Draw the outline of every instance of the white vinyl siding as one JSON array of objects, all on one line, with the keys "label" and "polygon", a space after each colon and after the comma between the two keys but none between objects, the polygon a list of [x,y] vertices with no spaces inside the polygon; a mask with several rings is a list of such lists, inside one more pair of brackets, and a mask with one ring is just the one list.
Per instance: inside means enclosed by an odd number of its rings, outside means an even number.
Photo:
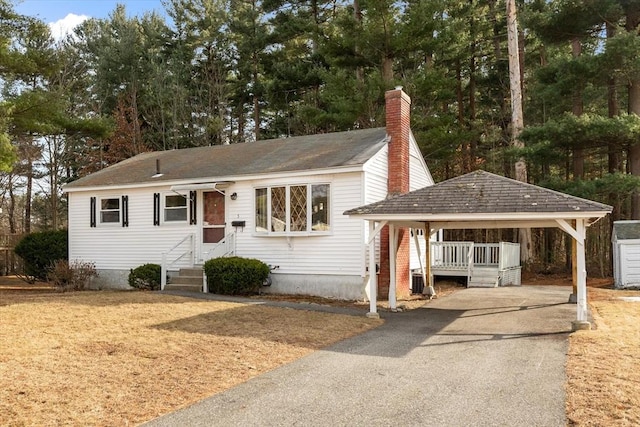
[{"label": "white vinyl siding", "polygon": [[410,144],[410,191],[412,191],[429,186],[433,185],[434,183],[430,173],[427,168],[426,164],[418,146],[412,136]]},{"label": "white vinyl siding", "polygon": [[640,241],[636,240],[619,240],[614,242],[614,264],[616,264],[614,268],[614,278],[616,287],[622,288],[635,287],[640,286]]},{"label": "white vinyl siding", "polygon": [[[359,205],[362,192],[362,174],[357,172],[339,174],[305,176],[304,181],[309,184],[330,184],[331,231],[314,235],[262,236],[255,232],[254,196],[257,186],[295,185],[301,182],[300,177],[290,179],[239,181],[226,190],[226,194],[237,193],[237,200],[226,199],[228,224],[226,232],[236,231],[236,253],[240,256],[256,258],[270,264],[279,265],[278,274],[294,274],[360,275],[362,267],[362,249],[364,222],[359,219],[348,218],[343,212]],[[98,192],[69,192],[69,258],[94,262],[97,269],[130,269],[145,263],[161,263],[162,254],[190,233],[195,236],[197,248],[200,242],[202,217],[198,218],[198,225],[189,225],[185,222],[167,223],[157,226],[153,226],[153,193],[165,194],[169,188],[149,188],[128,191],[129,207],[129,227],[90,228],[90,197],[102,197]],[[231,227],[231,221],[246,221],[246,227]],[[188,266],[188,256],[176,264],[175,268]]]},{"label": "white vinyl siding", "polygon": [[305,182],[310,185],[330,184],[330,215],[331,227],[330,231],[316,235],[311,232],[298,234],[280,235],[268,235],[254,232],[256,217],[254,213],[255,189],[276,186],[300,185],[300,178],[237,182],[232,189],[239,194],[237,200],[229,203],[229,215],[234,220],[245,220],[247,225],[243,230],[238,230],[236,237],[237,255],[245,257],[257,258],[267,263],[280,266],[276,274],[304,274],[361,275],[361,252],[363,229],[363,220],[346,217],[343,212],[358,205],[361,192],[361,173],[354,172],[327,176],[313,175],[305,178]]},{"label": "white vinyl siding", "polygon": [[[69,207],[69,260],[77,259],[96,263],[96,269],[130,269],[146,263],[161,263],[161,253],[169,249],[189,233],[195,233],[198,229],[185,223],[159,227],[153,225],[153,194],[159,189],[127,189],[128,201],[128,227],[90,227],[90,197],[96,197],[99,201],[103,196],[98,192],[76,192],[68,193]],[[178,266],[187,266],[187,259],[179,261]],[[168,192],[169,188],[163,188],[159,192]]]},{"label": "white vinyl siding", "polygon": [[[387,170],[388,154],[388,145],[386,145],[364,165],[364,172],[365,190],[363,194],[363,200],[362,205],[373,203],[385,199],[388,193],[388,174]],[[367,221],[363,221],[363,242],[361,271],[365,274],[366,268],[368,267],[369,251],[369,247],[366,243],[369,237],[369,229]],[[376,253],[375,257],[378,264],[380,259],[380,239],[377,235],[375,243]]]}]

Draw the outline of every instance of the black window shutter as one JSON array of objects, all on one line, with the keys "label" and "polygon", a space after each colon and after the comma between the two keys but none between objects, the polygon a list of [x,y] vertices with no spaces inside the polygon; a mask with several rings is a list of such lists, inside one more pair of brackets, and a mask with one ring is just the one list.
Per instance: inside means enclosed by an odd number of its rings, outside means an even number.
[{"label": "black window shutter", "polygon": [[160,224],[160,193],[154,193],[154,210],[153,225],[155,226],[159,226]]},{"label": "black window shutter", "polygon": [[90,200],[90,227],[96,227],[96,197],[91,197]]},{"label": "black window shutter", "polygon": [[122,226],[124,227],[128,227],[129,225],[128,212],[128,196],[123,194],[122,199]]},{"label": "black window shutter", "polygon": [[197,206],[196,197],[196,191],[190,191],[189,201],[190,219],[190,224],[192,225],[197,224],[197,214],[196,210]]}]

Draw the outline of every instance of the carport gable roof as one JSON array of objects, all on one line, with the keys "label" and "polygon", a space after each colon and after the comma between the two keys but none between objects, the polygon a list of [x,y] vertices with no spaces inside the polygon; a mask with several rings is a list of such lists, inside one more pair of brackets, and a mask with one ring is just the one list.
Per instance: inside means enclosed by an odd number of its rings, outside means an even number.
[{"label": "carport gable roof", "polygon": [[435,221],[463,221],[478,220],[487,221],[494,220],[543,219],[600,218],[611,212],[612,207],[604,204],[584,199],[500,176],[484,171],[476,171],[446,181],[405,194],[393,197],[374,203],[345,211],[344,215],[357,216],[366,219],[386,220]]}]

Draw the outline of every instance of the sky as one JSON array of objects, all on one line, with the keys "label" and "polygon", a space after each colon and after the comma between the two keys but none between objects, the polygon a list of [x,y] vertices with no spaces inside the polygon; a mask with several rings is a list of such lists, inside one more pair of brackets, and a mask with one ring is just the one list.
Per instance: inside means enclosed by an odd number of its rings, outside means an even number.
[{"label": "sky", "polygon": [[59,38],[74,27],[89,18],[106,18],[115,8],[118,3],[125,5],[128,16],[141,16],[146,12],[156,11],[162,14],[164,9],[160,0],[14,0],[14,10],[21,15],[36,17],[49,24],[54,37]]}]

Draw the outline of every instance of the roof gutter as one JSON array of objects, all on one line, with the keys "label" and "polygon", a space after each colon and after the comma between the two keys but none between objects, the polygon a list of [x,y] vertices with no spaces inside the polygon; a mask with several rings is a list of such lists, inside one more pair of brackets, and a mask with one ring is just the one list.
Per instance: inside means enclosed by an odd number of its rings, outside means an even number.
[{"label": "roof gutter", "polygon": [[200,183],[184,184],[180,184],[171,186],[170,190],[174,192],[184,191],[207,190],[216,191],[220,191],[225,189],[229,187],[230,185],[236,183],[233,181],[217,181],[213,182]]}]

